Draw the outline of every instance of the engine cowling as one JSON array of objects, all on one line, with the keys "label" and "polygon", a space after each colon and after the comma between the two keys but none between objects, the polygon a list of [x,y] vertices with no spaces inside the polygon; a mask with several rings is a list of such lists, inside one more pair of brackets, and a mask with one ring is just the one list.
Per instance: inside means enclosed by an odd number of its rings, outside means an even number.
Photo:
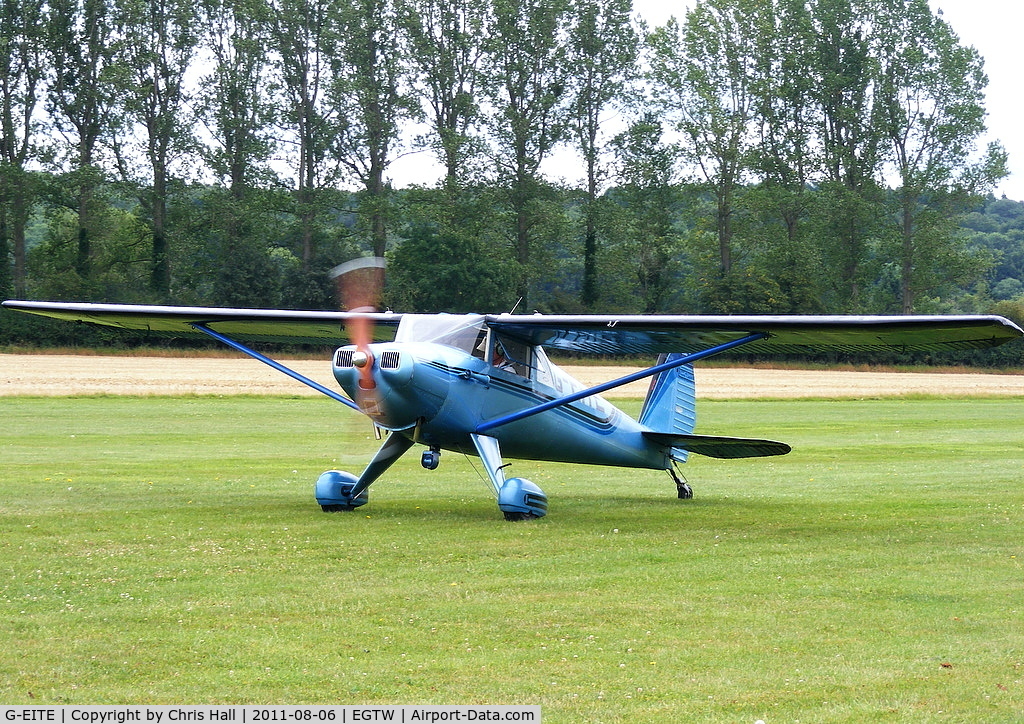
[{"label": "engine cowling", "polygon": [[426,374],[416,374],[417,363],[408,349],[400,349],[398,345],[376,344],[369,347],[369,360],[362,360],[363,351],[351,346],[339,348],[334,355],[332,369],[335,378],[349,396],[355,400],[366,399],[359,389],[363,365],[371,364],[374,387],[370,404],[360,406],[381,427],[391,430],[403,430],[415,425],[419,420],[431,418],[443,402],[447,392],[447,379],[439,375],[439,381]]}]

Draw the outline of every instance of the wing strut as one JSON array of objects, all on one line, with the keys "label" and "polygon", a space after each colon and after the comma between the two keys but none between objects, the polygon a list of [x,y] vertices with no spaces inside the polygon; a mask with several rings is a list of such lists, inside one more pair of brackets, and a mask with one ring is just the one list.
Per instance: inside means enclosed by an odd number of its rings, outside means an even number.
[{"label": "wing strut", "polygon": [[475,432],[479,434],[491,429],[535,415],[567,404],[659,373],[671,369],[691,363],[740,346],[767,338],[769,334],[762,332],[750,334],[742,338],[723,343],[710,348],[676,358],[662,364],[604,383],[497,418],[484,422],[477,426]]},{"label": "wing strut", "polygon": [[209,336],[283,373],[321,393],[359,412],[359,407],[356,403],[339,393],[330,389],[292,369],[246,346],[199,323],[189,323],[192,328]]}]

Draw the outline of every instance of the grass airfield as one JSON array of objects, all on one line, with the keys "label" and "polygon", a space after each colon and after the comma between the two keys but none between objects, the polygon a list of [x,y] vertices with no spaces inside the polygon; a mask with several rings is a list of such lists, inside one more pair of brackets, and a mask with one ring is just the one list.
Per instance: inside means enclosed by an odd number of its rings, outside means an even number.
[{"label": "grass airfield", "polygon": [[[0,445],[0,611],[7,642],[0,657],[0,699],[9,704],[132,703],[540,704],[545,722],[915,722],[1020,721],[1024,707],[1024,399],[903,398],[838,401],[699,401],[698,433],[772,437],[794,445],[788,457],[721,462],[695,456],[683,469],[697,496],[679,502],[665,473],[516,461],[512,473],[536,481],[550,495],[550,516],[525,524],[503,522],[476,461],[446,452],[438,471],[424,471],[412,452],[371,488],[370,505],[349,514],[321,514],[312,497],[312,484],[323,469],[360,470],[377,446],[364,420],[328,400],[278,397],[6,398]],[[639,401],[621,404],[635,414]]]}]

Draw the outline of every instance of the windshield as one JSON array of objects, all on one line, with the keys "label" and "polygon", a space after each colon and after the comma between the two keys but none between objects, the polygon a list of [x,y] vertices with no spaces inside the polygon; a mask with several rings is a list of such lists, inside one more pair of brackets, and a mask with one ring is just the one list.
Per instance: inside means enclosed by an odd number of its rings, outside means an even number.
[{"label": "windshield", "polygon": [[402,317],[395,338],[395,342],[429,342],[453,347],[478,357],[483,357],[486,329],[483,315],[450,315],[446,314],[424,315],[407,314]]}]

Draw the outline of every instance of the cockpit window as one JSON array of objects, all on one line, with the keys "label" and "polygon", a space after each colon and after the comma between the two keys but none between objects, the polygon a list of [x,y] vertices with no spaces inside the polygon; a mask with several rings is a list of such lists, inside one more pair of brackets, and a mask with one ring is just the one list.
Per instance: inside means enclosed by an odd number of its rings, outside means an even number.
[{"label": "cockpit window", "polygon": [[[559,395],[565,396],[585,389],[585,385],[578,381],[549,360],[542,348],[536,347],[534,360],[535,370],[534,378],[539,382],[555,389]],[[608,402],[598,395],[591,395],[574,404],[587,406],[600,412],[602,416],[607,417],[611,415],[614,408]]]},{"label": "cockpit window", "polygon": [[490,363],[500,369],[511,372],[520,376],[530,378],[533,365],[533,348],[529,345],[514,339],[493,335]]},{"label": "cockpit window", "polygon": [[427,342],[451,346],[480,358],[484,357],[484,342],[486,335],[486,328],[483,317],[479,315],[424,315],[406,314],[402,318],[395,336],[395,342]]}]

